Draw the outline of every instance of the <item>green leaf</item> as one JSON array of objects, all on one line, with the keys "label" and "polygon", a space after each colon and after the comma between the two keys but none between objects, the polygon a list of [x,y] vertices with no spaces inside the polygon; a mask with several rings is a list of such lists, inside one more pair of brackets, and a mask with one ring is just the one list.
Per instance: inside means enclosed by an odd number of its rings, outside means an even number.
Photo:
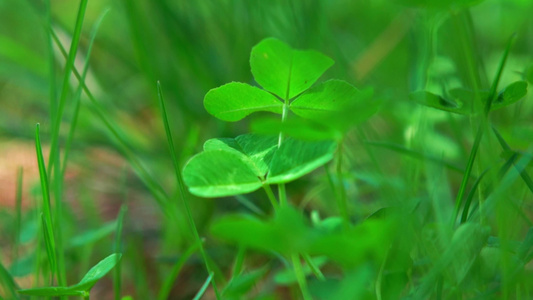
[{"label": "green leaf", "polygon": [[323,123],[320,123],[312,120],[304,119],[294,115],[291,115],[284,121],[279,118],[260,118],[253,120],[250,124],[251,131],[255,132],[259,134],[269,135],[282,133],[286,136],[298,139],[312,141],[339,139],[342,137],[339,133]]},{"label": "green leaf", "polygon": [[[275,274],[274,280],[277,284],[286,286],[291,285],[297,282],[297,278],[293,268],[287,268]],[[328,259],[324,256],[321,256],[311,259],[315,266],[320,267],[327,263]],[[312,274],[312,270],[311,265],[307,264],[302,267],[304,273],[306,276]]]},{"label": "green leaf", "polygon": [[350,125],[361,122],[366,120],[376,113],[380,105],[379,101],[368,101],[373,92],[371,89],[361,91],[343,80],[330,80],[308,90],[291,103],[290,108],[295,114],[301,117],[318,121],[340,130],[345,131]]},{"label": "green leaf", "polygon": [[283,103],[273,95],[263,90],[244,83],[232,82],[210,90],[206,95],[204,99],[204,107],[209,113],[218,118],[225,121],[237,121],[242,119],[252,113],[260,111],[264,111],[282,114]]},{"label": "green leaf", "polygon": [[223,296],[228,299],[242,299],[244,295],[250,291],[253,287],[269,270],[269,266],[265,264],[265,266],[249,272],[240,274],[232,278],[228,285],[224,288],[223,292]]},{"label": "green leaf", "polygon": [[457,98],[453,101],[448,100],[438,95],[425,91],[418,91],[410,93],[409,98],[414,101],[418,102],[420,104],[431,107],[441,110],[455,113],[464,115],[468,115],[471,112],[469,104],[470,102],[463,102]]},{"label": "green leaf", "polygon": [[248,215],[226,216],[216,221],[211,228],[212,234],[218,238],[238,244],[242,247],[258,249],[268,252],[275,252],[287,255],[298,253],[305,253],[315,256],[326,256],[342,265],[353,267],[372,257],[378,261],[383,258],[388,249],[386,245],[390,244],[391,234],[391,227],[389,222],[382,220],[368,220],[348,230],[342,231],[329,231],[318,228],[311,228],[302,213],[289,206],[282,206],[276,212],[274,218],[265,222]]},{"label": "green leaf", "polygon": [[265,222],[248,215],[226,216],[215,222],[211,228],[212,234],[219,238],[236,243],[247,248],[253,248],[263,250],[268,252],[273,251],[284,254],[289,254],[301,252],[308,248],[310,240],[308,228],[303,217],[300,212],[289,206],[283,206],[278,209],[273,219]]},{"label": "green leaf", "polygon": [[37,288],[18,290],[20,294],[32,296],[48,297],[63,296],[81,296],[86,295],[86,291],[80,290],[70,287],[46,287],[42,288]]},{"label": "green leaf", "polygon": [[192,194],[202,197],[220,197],[246,193],[251,192],[261,187],[262,183],[254,170],[249,167],[254,163],[243,154],[236,151],[218,150],[209,150],[200,153],[193,157],[185,166],[183,172],[184,181]]},{"label": "green leaf", "polygon": [[274,155],[267,178],[268,184],[288,182],[298,178],[306,174],[323,165],[332,159],[336,148],[336,143],[331,141],[320,141],[316,142],[296,140],[288,137],[281,145]]},{"label": "green leaf", "polygon": [[93,287],[95,283],[107,274],[118,262],[121,258],[122,254],[118,253],[115,253],[110,255],[102,260],[96,265],[90,269],[78,284],[74,286],[74,287],[88,291]]},{"label": "green leaf", "polygon": [[252,134],[245,134],[237,137],[235,139],[231,138],[219,138],[211,139],[205,142],[204,147],[204,151],[213,150],[221,150],[240,153],[245,155],[252,164],[250,166],[257,176],[264,177],[267,172],[271,160],[274,153],[277,148],[278,138],[277,136]]},{"label": "green leaf", "polygon": [[260,84],[263,88],[277,95],[281,98],[287,100],[296,96],[310,87],[327,69],[333,65],[333,60],[317,51],[311,50],[294,50],[289,46],[279,40],[272,38],[268,38],[263,40],[252,49],[250,60],[251,70],[256,82]]},{"label": "green leaf", "polygon": [[87,272],[86,274],[79,283],[68,287],[52,287],[36,288],[19,290],[18,292],[24,295],[49,297],[54,296],[86,296],[95,283],[103,277],[114,267],[121,257],[121,253],[115,253],[105,258]]},{"label": "green leaf", "polygon": [[493,103],[492,102],[491,110],[499,109],[512,104],[522,99],[527,93],[527,82],[523,81],[518,81],[509,85],[503,90],[500,93]]}]

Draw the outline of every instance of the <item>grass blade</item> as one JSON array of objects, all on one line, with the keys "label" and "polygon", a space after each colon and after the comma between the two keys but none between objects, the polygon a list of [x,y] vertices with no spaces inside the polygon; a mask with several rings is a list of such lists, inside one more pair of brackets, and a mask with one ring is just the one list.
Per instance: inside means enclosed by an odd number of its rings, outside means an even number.
[{"label": "grass blade", "polygon": [[489,170],[485,170],[476,180],[473,185],[466,199],[461,218],[461,224],[465,223],[467,221],[469,209],[473,198],[479,184],[487,172]]},{"label": "grass blade", "polygon": [[81,0],[77,15],[75,27],[65,67],[60,97],[57,110],[55,117],[52,121],[53,126],[51,144],[51,148],[49,162],[49,173],[54,167],[54,163],[57,162],[59,167],[58,139],[61,121],[69,88],[69,81],[74,64],[78,48],[83,23],[88,0]]},{"label": "grass blade", "polygon": [[163,300],[168,299],[170,293],[173,285],[177,278],[183,266],[188,259],[197,251],[200,246],[200,243],[195,243],[187,249],[181,256],[180,258],[173,267],[170,273],[165,280],[159,292],[158,297],[159,300]]},{"label": "grass blade", "polygon": [[460,173],[464,173],[465,171],[459,167],[458,167],[451,163],[444,161],[443,160],[423,153],[413,150],[407,148],[403,146],[397,144],[386,142],[377,142],[365,141],[365,144],[373,146],[380,147],[387,149],[416,158],[422,160],[426,160],[441,164],[449,169]]},{"label": "grass blade", "polygon": [[16,291],[18,288],[15,282],[12,277],[0,261],[0,283],[3,288],[5,293],[9,293],[7,294],[10,295],[11,299],[19,299],[18,295]]},{"label": "grass blade", "polygon": [[40,124],[36,124],[35,141],[40,179],[43,201],[43,212],[42,216],[43,228],[45,238],[45,242],[51,266],[51,280],[53,281],[55,274],[58,269],[56,253],[56,249],[54,233],[52,225],[53,224],[52,219],[50,197],[48,179],[43,157],[40,139]]},{"label": "grass blade", "polygon": [[[214,274],[211,269],[208,262],[208,258],[204,248],[192,215],[189,204],[185,186],[174,146],[167,115],[160,83],[158,82],[157,86],[159,102],[160,106],[163,123],[165,130],[168,144],[174,168],[179,191],[182,200],[185,207],[190,228],[195,237],[196,241],[199,245],[199,249],[205,264],[207,270],[209,274]],[[212,284],[217,299],[221,299],[214,280],[210,280]]]},{"label": "grass blade", "polygon": [[197,293],[193,299],[194,300],[199,300],[203,295],[207,289],[208,286],[211,281],[212,281],[213,273],[211,273],[204,283],[201,288]]},{"label": "grass blade", "polygon": [[16,199],[16,204],[15,208],[16,216],[16,222],[14,234],[14,242],[13,255],[14,255],[13,259],[15,262],[18,258],[18,251],[20,240],[21,225],[22,213],[22,198],[23,176],[23,168],[20,166],[17,172]]},{"label": "grass blade", "polygon": [[[73,71],[75,76],[82,85],[84,91],[92,104],[93,105],[89,107],[96,116],[98,118],[102,121],[104,125],[109,131],[115,140],[117,146],[124,155],[126,157],[141,180],[152,194],[163,212],[168,216],[170,211],[166,209],[166,200],[168,197],[159,183],[155,180],[153,178],[133,152],[116,125],[106,116],[105,109],[103,109],[85,83],[81,79],[82,77],[79,71],[74,66]],[[54,41],[64,57],[68,57],[66,51],[61,44],[57,35],[53,32]]]},{"label": "grass blade", "polygon": [[516,35],[513,35],[510,39],[505,50],[499,65],[499,67],[495,77],[492,83],[490,92],[486,104],[485,102],[484,117],[478,128],[474,143],[471,150],[463,178],[457,195],[455,209],[452,221],[454,225],[461,207],[468,182],[479,147],[482,138],[484,133],[484,130],[493,100],[496,96],[497,88],[509,53],[515,39]]},{"label": "grass blade", "polygon": [[[127,211],[127,206],[123,204],[120,209],[120,211],[117,219],[117,223],[115,239],[115,253],[122,253],[121,248],[122,234],[124,217]],[[114,272],[113,284],[114,288],[114,294],[116,300],[120,299],[121,293],[121,263],[117,255],[117,260]]]},{"label": "grass blade", "polygon": [[79,114],[80,105],[81,101],[81,96],[86,76],[88,71],[90,58],[94,42],[99,28],[103,20],[109,11],[109,8],[100,15],[100,16],[93,27],[86,55],[86,60],[83,69],[78,88],[76,91],[74,99],[74,110],[73,117],[71,122],[67,139],[64,150],[61,171],[61,178],[64,178],[70,150],[76,127]]},{"label": "grass blade", "polygon": [[[515,163],[515,162],[518,157],[518,153],[517,153],[513,151],[500,134],[495,127],[493,127],[493,131],[495,134],[504,152],[514,152],[514,154],[512,155],[516,155],[516,159],[512,161],[513,166],[518,170],[518,168]],[[522,179],[532,193],[533,193],[533,181],[526,169],[522,169],[520,173]]]}]

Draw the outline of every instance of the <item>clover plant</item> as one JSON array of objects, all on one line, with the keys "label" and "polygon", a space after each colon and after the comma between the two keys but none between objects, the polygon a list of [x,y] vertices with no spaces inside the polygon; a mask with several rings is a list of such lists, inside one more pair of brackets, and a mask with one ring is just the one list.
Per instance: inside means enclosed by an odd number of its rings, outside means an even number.
[{"label": "clover plant", "polygon": [[[371,251],[379,245],[375,242],[387,240],[389,229],[385,224],[363,224],[346,230],[330,232],[322,228],[322,221],[316,220],[314,228],[308,225],[302,213],[288,205],[283,184],[295,180],[328,163],[337,155],[339,163],[342,156],[341,147],[344,135],[353,124],[366,120],[376,112],[379,106],[378,102],[369,100],[373,90],[361,91],[343,80],[330,80],[314,85],[327,69],[333,65],[333,60],[314,50],[295,50],[275,38],[267,38],[252,48],[250,60],[251,70],[255,80],[262,88],[239,82],[232,82],[211,90],[205,95],[204,106],[209,113],[221,120],[235,122],[257,112],[277,113],[277,119],[258,119],[253,126],[258,133],[250,133],[231,138],[215,138],[205,141],[202,152],[190,159],[183,169],[183,178],[191,193],[201,197],[221,197],[248,193],[263,188],[276,211],[271,221],[265,221],[246,216],[227,216],[213,224],[212,232],[215,236],[237,244],[243,249],[252,248],[285,256],[291,260],[292,269],[284,271],[297,281],[304,299],[312,299],[304,276],[312,270],[316,277],[325,279],[311,255],[316,255],[321,262],[320,256],[344,266],[352,266],[371,253],[381,257],[384,253]],[[259,268],[254,278],[235,277],[222,292],[223,297],[235,297],[235,286],[240,286],[242,281],[258,280],[265,271]],[[346,226],[349,222],[345,203],[339,203]],[[277,183],[279,194],[279,205],[270,187]],[[308,270],[301,265],[302,258],[306,261]]]},{"label": "clover plant", "polygon": [[[377,111],[378,102],[368,101],[373,91],[369,90],[361,91],[343,80],[329,80],[313,86],[326,70],[334,64],[332,59],[314,50],[295,50],[279,40],[268,37],[252,48],[250,60],[251,70],[255,80],[262,88],[239,82],[232,82],[209,91],[204,98],[204,106],[210,114],[221,120],[233,122],[238,121],[256,112],[268,112],[280,115],[278,121],[266,120],[261,127],[269,127],[262,132],[271,133],[273,127],[278,135],[245,134],[234,138],[217,138],[206,141],[202,152],[193,157],[186,165],[183,171],[185,182],[192,194],[203,197],[220,197],[248,193],[271,184],[281,184],[292,181],[312,171],[333,159],[337,145],[345,131],[354,123],[364,121]],[[306,128],[311,138],[315,132],[318,138],[314,140],[302,139],[302,130],[294,130],[302,127],[305,122],[311,122],[321,128],[317,131],[310,127]],[[287,127],[295,123],[293,130]]]}]

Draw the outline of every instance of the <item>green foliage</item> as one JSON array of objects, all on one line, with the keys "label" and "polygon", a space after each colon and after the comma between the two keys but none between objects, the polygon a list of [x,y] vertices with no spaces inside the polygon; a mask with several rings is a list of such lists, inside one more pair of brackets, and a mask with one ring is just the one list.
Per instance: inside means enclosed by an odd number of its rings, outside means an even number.
[{"label": "green foliage", "polygon": [[[414,92],[409,95],[412,100],[424,105],[445,111],[463,115],[467,115],[474,114],[475,112],[473,107],[475,107],[474,101],[477,99],[482,99],[485,104],[489,96],[489,91],[477,91],[477,97],[476,92],[463,88],[457,88],[447,91],[451,98],[447,98],[425,91],[418,91]],[[491,107],[491,111],[503,108],[512,104],[524,98],[527,93],[527,83],[524,81],[518,81],[509,85],[500,92],[497,97],[492,103]]]},{"label": "green foliage", "polygon": [[18,291],[20,294],[32,296],[43,296],[47,297],[56,296],[84,296],[88,295],[93,286],[113,268],[121,258],[121,254],[114,253],[99,262],[99,263],[92,267],[78,283],[74,285],[66,287],[47,287],[41,288],[23,289]]},{"label": "green foliage", "polygon": [[247,216],[226,216],[217,221],[211,228],[213,234],[219,238],[233,242],[243,246],[270,252],[275,252],[290,255],[296,253],[307,253],[311,255],[324,256],[344,266],[354,266],[361,262],[368,256],[382,257],[387,249],[382,246],[390,237],[392,230],[389,223],[381,221],[367,221],[347,231],[340,230],[332,231],[318,227],[316,228],[310,226],[303,215],[288,205],[277,210],[274,218],[266,222]]},{"label": "green foliage", "polygon": [[[530,115],[533,109],[527,85],[533,83],[532,44],[527,42],[527,28],[532,28],[531,0],[496,0],[292,1],[290,5],[281,1],[101,1],[44,1],[0,1],[0,231],[0,299],[103,298],[114,294],[114,299],[377,299],[532,299],[533,222],[531,218],[533,128]],[[116,254],[91,269],[91,260],[112,248]],[[36,153],[23,145],[35,143],[38,169],[29,163]],[[223,202],[196,198],[228,197]],[[102,277],[114,267],[113,279]],[[91,289],[97,281],[106,289]]]},{"label": "green foliage", "polygon": [[250,59],[251,70],[257,83],[258,83],[265,89],[283,99],[287,100],[293,98],[313,85],[324,72],[334,63],[333,60],[314,50],[294,50],[284,43],[274,38],[266,38],[252,48]]}]

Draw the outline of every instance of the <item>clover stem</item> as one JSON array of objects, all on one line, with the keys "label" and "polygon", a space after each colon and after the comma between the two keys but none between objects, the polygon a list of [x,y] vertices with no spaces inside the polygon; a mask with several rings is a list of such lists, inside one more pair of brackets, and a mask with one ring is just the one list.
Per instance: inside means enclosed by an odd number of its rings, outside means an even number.
[{"label": "clover stem", "polygon": [[264,183],[263,188],[269,199],[275,211],[276,210],[277,210],[279,206],[278,205],[277,201],[273,192],[270,186],[271,185],[265,184]]},{"label": "clover stem", "polygon": [[[287,117],[289,108],[289,103],[288,94],[287,92],[287,96],[284,100],[284,102],[282,114],[282,128],[279,134],[278,144],[278,148],[280,147],[282,142],[284,138],[283,131],[283,125]],[[287,204],[287,199],[285,185],[284,183],[280,183],[278,186],[278,194],[279,198],[280,206],[283,206]]]},{"label": "clover stem", "polygon": [[280,206],[284,206],[287,205],[287,197],[286,193],[285,184],[284,183],[280,183],[278,186],[278,190]]}]

